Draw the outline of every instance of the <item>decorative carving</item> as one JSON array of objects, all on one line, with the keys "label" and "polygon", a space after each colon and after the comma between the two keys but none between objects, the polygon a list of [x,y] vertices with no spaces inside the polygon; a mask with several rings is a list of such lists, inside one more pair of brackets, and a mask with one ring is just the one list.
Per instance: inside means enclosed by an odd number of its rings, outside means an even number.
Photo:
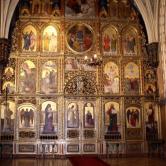
[{"label": "decorative carving", "polygon": [[131,154],[136,153],[141,153],[142,151],[142,144],[140,143],[128,143],[127,145],[127,149],[126,147],[128,153],[133,153]]},{"label": "decorative carving", "polygon": [[51,1],[49,0],[31,0],[32,6],[32,14],[38,14],[36,15],[46,14],[50,14]]},{"label": "decorative carving", "polygon": [[139,140],[143,138],[143,136],[142,129],[126,129],[126,139],[131,140]]},{"label": "decorative carving", "polygon": [[95,152],[95,148],[96,150],[95,146],[96,148],[95,144],[84,144],[83,147],[84,152]]},{"label": "decorative carving", "polygon": [[20,15],[25,16],[29,16],[30,14],[30,4],[29,0],[24,0],[21,2]]},{"label": "decorative carving", "polygon": [[0,38],[0,64],[7,64],[10,51],[10,47],[9,40],[7,39]]},{"label": "decorative carving", "polygon": [[20,131],[19,133],[19,137],[24,139],[25,138],[31,138],[29,139],[35,138],[35,134],[36,136],[35,132],[29,131],[28,132],[24,131]]},{"label": "decorative carving", "polygon": [[74,139],[75,138],[79,138],[79,131],[77,130],[68,130],[67,133],[67,138]]},{"label": "decorative carving", "polygon": [[19,150],[19,152],[24,153],[34,153],[35,151],[35,145],[29,144],[20,144],[18,148]]},{"label": "decorative carving", "polygon": [[67,145],[67,152],[75,153],[73,152],[79,152],[79,144],[71,144]]},{"label": "decorative carving", "polygon": [[84,130],[84,138],[89,139],[96,137],[95,136],[95,131],[93,130]]},{"label": "decorative carving", "polygon": [[65,90],[65,94],[70,95],[93,95],[97,94],[96,81],[94,77],[90,77],[87,73],[86,75],[82,74],[83,75],[77,75],[71,79],[66,83]]},{"label": "decorative carving", "polygon": [[147,44],[146,47],[148,55],[148,64],[152,67],[157,68],[159,63],[158,50],[158,43],[156,42],[152,42],[154,43]]}]

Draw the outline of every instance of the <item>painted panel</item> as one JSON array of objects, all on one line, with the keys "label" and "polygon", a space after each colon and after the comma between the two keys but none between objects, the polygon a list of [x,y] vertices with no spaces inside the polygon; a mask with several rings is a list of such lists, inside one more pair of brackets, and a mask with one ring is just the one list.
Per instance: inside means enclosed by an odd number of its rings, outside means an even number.
[{"label": "painted panel", "polygon": [[37,32],[35,28],[31,25],[26,26],[23,30],[22,35],[22,50],[25,51],[36,51],[37,47]]},{"label": "painted panel", "polygon": [[53,93],[57,92],[57,66],[54,62],[50,61],[48,61],[42,66],[41,81],[41,89],[42,93],[49,94],[49,93]]},{"label": "painted panel", "polygon": [[79,114],[78,105],[75,103],[70,103],[67,108],[67,127],[70,128],[78,128],[79,126]]},{"label": "painted panel", "polygon": [[94,107],[92,103],[86,103],[84,106],[84,127],[87,128],[94,128],[95,126],[95,122],[94,111]]},{"label": "painted panel", "polygon": [[141,126],[141,113],[139,108],[135,107],[130,107],[126,109],[126,124],[127,128],[140,128]]},{"label": "painted panel", "polygon": [[130,28],[132,29],[128,29],[123,36],[122,43],[123,47],[123,51],[124,55],[131,56],[132,54],[132,56],[137,54],[138,49],[137,46],[137,40],[136,36],[138,35],[135,30],[136,29]]},{"label": "painted panel", "polygon": [[15,103],[11,101],[9,101],[6,103],[7,102],[2,103],[1,108],[1,129],[3,133],[8,133],[10,134],[14,132],[14,127],[15,111]]},{"label": "painted panel", "polygon": [[42,44],[43,48],[43,52],[57,52],[58,43],[57,38],[57,31],[54,27],[50,25],[51,26],[46,27],[44,30],[43,34],[42,38],[43,36]]},{"label": "painted panel", "polygon": [[117,54],[118,42],[118,33],[116,29],[113,27],[111,26],[107,28],[106,27],[106,31],[105,29],[103,33],[102,40],[103,50],[104,54],[109,55],[115,55]]},{"label": "painted panel", "polygon": [[36,90],[36,67],[34,63],[32,61],[29,60],[25,61],[25,62],[21,64],[20,73],[20,77],[19,92],[24,93],[34,93]]},{"label": "painted panel", "polygon": [[49,101],[47,101],[43,103],[42,106],[41,114],[40,118],[41,128],[41,133],[44,134],[55,134],[53,133],[57,132],[58,128],[58,117],[57,104],[55,102]]},{"label": "painted panel", "polygon": [[30,129],[35,127],[35,110],[36,110],[34,106],[32,104],[26,103],[24,105],[23,103],[20,107],[19,105],[18,111],[19,119],[18,123],[19,121],[19,128],[28,128]]},{"label": "painted panel", "polygon": [[104,92],[107,93],[111,93],[116,94],[114,93],[119,93],[119,69],[117,65],[113,62],[110,62],[106,64],[104,68]]},{"label": "painted panel", "polygon": [[121,123],[120,114],[120,108],[119,103],[113,102],[109,102],[105,104],[104,120],[105,124],[105,131],[107,134],[116,133],[114,134],[119,133],[121,132],[121,126],[120,121]]},{"label": "painted panel", "polygon": [[140,83],[139,77],[140,79],[139,73],[139,69],[138,65],[134,64],[136,63],[131,62],[129,63],[125,66],[124,74],[125,80],[125,93],[129,93],[131,94],[135,93],[139,93]]},{"label": "painted panel", "polygon": [[88,26],[84,24],[78,24],[73,26],[68,30],[67,35],[67,43],[69,47],[72,51],[77,51],[75,52],[81,53],[87,51],[91,48],[93,43],[93,39],[94,37],[92,32]]}]

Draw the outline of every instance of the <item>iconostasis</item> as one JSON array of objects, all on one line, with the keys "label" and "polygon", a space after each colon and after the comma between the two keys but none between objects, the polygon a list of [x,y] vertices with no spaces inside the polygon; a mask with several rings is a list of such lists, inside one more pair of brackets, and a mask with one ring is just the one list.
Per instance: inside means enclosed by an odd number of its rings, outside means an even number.
[{"label": "iconostasis", "polygon": [[[144,153],[147,149],[147,140],[153,137],[160,138],[160,116],[158,104],[158,92],[156,76],[156,70],[148,66],[146,60],[147,56],[142,47],[146,42],[143,29],[140,23],[138,14],[127,0],[123,1],[107,0],[70,1],[72,0],[62,1],[58,0],[46,1],[32,0],[31,2],[24,0],[20,4],[20,15],[12,34],[12,50],[10,54],[9,62],[4,71],[3,78],[3,82],[0,99],[1,103],[0,111],[1,115],[1,142],[4,142],[3,147],[4,153],[13,149],[13,154],[55,154],[59,155],[72,154],[93,154],[120,153],[124,154],[129,153]],[[93,56],[95,54],[102,58],[102,65],[88,65],[84,58]]]}]

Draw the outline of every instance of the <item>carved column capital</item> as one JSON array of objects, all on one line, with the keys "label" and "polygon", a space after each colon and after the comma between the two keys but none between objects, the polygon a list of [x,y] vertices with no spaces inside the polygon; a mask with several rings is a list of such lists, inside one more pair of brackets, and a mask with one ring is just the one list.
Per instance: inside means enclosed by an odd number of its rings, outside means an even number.
[{"label": "carved column capital", "polygon": [[8,59],[10,51],[10,44],[9,40],[4,38],[0,38],[0,65],[4,65],[3,66],[7,64]]}]

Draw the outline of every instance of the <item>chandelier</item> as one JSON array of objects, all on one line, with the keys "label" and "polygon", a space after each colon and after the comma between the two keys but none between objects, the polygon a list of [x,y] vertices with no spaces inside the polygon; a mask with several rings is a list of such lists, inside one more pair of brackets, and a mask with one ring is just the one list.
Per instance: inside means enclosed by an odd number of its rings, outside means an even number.
[{"label": "chandelier", "polygon": [[94,56],[88,57],[90,56],[85,56],[84,58],[85,64],[89,65],[90,66],[100,66],[102,63],[102,58],[98,56],[97,55],[97,54],[92,55]]}]

